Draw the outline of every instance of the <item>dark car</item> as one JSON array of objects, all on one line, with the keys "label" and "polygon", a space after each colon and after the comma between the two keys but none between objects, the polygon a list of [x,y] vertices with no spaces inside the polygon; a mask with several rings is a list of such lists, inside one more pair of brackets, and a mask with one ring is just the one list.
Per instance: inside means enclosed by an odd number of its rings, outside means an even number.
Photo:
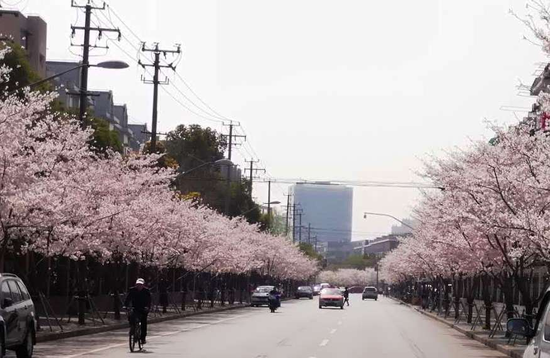
[{"label": "dark car", "polygon": [[313,289],[309,286],[299,286],[295,294],[295,298],[298,299],[305,297],[311,299],[313,299]]},{"label": "dark car", "polygon": [[15,351],[17,358],[28,358],[32,357],[35,343],[36,320],[34,304],[26,287],[20,278],[13,274],[7,273],[0,273],[0,328],[1,352],[0,356],[4,355],[7,349]]},{"label": "dark car", "polygon": [[364,300],[370,298],[375,300],[376,301],[378,297],[378,293],[376,288],[374,287],[365,287],[362,294],[362,300]]}]

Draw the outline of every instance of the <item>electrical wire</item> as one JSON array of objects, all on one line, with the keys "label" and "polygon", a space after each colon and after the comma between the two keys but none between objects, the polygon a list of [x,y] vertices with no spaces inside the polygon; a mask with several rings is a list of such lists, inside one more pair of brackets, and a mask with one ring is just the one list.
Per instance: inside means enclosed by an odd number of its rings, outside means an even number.
[{"label": "electrical wire", "polygon": [[[175,78],[181,82],[185,87],[206,109],[200,106],[196,103],[181,89],[176,85],[176,81],[172,82],[172,87],[180,94],[189,105],[180,99],[166,88],[162,87],[163,91],[169,95],[175,102],[187,111],[202,119],[212,122],[223,124],[227,122],[231,124],[237,124],[244,136],[247,135],[244,129],[239,122],[222,115],[213,108],[197,94],[185,79],[175,70]],[[118,27],[113,20],[113,15],[123,26],[140,44],[144,43],[140,36],[129,26],[109,3],[105,2],[108,16],[100,11],[101,16],[114,27]],[[133,57],[116,42],[108,37],[108,43],[112,43],[122,51],[126,56],[139,64],[139,55],[141,50],[140,46],[137,46],[123,34],[119,37],[129,44],[139,54]],[[251,159],[259,159],[259,155],[249,141],[245,141],[242,148],[247,152]],[[276,185],[280,190],[286,196],[286,192],[277,181]],[[267,171],[265,175],[269,178],[273,178]],[[190,107],[192,107],[205,114],[198,113]],[[181,56],[174,61],[179,63]],[[167,59],[161,59],[167,64],[172,65],[165,60]],[[239,151],[242,157],[246,160],[245,156]],[[167,75],[161,71],[165,76]]]},{"label": "electrical wire", "polygon": [[[200,111],[204,113],[204,116],[191,109],[189,105],[184,104],[181,100],[175,98],[175,96],[171,93],[168,94],[180,105],[185,109],[195,115],[201,118],[211,121],[216,121],[222,123],[225,121],[223,119],[217,118],[192,101],[178,86],[173,83],[172,86],[176,91],[180,93],[185,100]],[[107,4],[108,8],[111,12],[140,43],[144,43],[141,39],[121,18],[114,10],[111,6]],[[126,36],[122,35],[121,38],[127,42],[136,50],[140,52],[141,48],[133,44]],[[116,24],[112,20],[112,18],[108,17],[103,13],[100,13],[105,19],[111,23],[111,25],[116,27]],[[182,56],[179,56],[174,62],[178,63]],[[161,73],[167,77],[166,72],[165,74],[161,69]],[[180,79],[182,77],[175,72]],[[164,61],[167,63],[165,59],[161,59]],[[212,118],[205,116],[210,116],[214,118]]]}]

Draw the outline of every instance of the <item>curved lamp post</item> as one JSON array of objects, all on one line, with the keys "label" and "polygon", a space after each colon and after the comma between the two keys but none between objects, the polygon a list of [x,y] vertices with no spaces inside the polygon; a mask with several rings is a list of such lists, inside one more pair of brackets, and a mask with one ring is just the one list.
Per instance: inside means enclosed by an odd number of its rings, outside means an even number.
[{"label": "curved lamp post", "polygon": [[233,162],[229,160],[224,158],[225,159],[220,159],[213,162],[206,162],[196,167],[184,172],[182,172],[178,175],[186,175],[196,170],[204,167],[213,165],[222,166],[232,166]]},{"label": "curved lamp post", "polygon": [[229,216],[230,198],[230,177],[229,173],[230,167],[234,165],[234,164],[231,160],[223,158],[212,162],[206,162],[200,165],[185,172],[180,173],[179,176],[182,176],[194,171],[203,167],[212,165],[223,166],[228,166],[228,174],[226,190],[225,207],[224,211],[226,216]]},{"label": "curved lamp post", "polygon": [[382,216],[391,218],[405,226],[413,230],[415,229],[415,228],[399,219],[391,215],[382,213],[366,212],[364,212],[364,219],[368,218],[367,217],[367,215]]},{"label": "curved lamp post", "polygon": [[129,67],[128,63],[121,61],[105,61],[97,64],[91,64],[87,65],[81,64],[65,71],[55,74],[46,78],[33,83],[27,85],[21,86],[9,92],[8,91],[8,95],[14,94],[22,89],[27,87],[32,88],[52,80],[65,74],[85,67],[94,67],[106,69],[124,69]]},{"label": "curved lamp post", "polygon": [[[413,229],[415,228],[408,224],[397,218],[392,215],[381,213],[368,212],[364,212],[364,217],[366,220],[367,216],[367,215],[382,216],[391,218],[412,230],[415,230]],[[376,285],[377,291],[379,288],[379,273],[378,258],[376,258],[375,268],[376,272]]]}]

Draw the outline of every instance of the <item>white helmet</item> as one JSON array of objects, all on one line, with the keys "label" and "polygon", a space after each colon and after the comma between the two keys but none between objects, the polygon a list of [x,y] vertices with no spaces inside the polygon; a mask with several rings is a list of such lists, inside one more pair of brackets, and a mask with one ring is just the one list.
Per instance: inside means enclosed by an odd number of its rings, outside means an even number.
[{"label": "white helmet", "polygon": [[140,284],[143,285],[145,284],[145,280],[142,278],[138,278],[136,281],[136,285]]}]

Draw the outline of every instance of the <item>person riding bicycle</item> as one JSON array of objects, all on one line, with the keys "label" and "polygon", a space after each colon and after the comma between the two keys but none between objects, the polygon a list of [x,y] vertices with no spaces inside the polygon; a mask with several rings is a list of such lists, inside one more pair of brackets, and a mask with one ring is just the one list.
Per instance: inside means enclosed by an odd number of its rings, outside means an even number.
[{"label": "person riding bicycle", "polygon": [[129,316],[130,324],[133,326],[138,319],[141,323],[141,337],[140,337],[142,344],[146,344],[147,326],[147,316],[151,307],[151,294],[149,289],[145,287],[145,280],[142,278],[138,278],[134,287],[131,288],[126,298],[124,305],[126,307],[132,306],[133,310]]}]

